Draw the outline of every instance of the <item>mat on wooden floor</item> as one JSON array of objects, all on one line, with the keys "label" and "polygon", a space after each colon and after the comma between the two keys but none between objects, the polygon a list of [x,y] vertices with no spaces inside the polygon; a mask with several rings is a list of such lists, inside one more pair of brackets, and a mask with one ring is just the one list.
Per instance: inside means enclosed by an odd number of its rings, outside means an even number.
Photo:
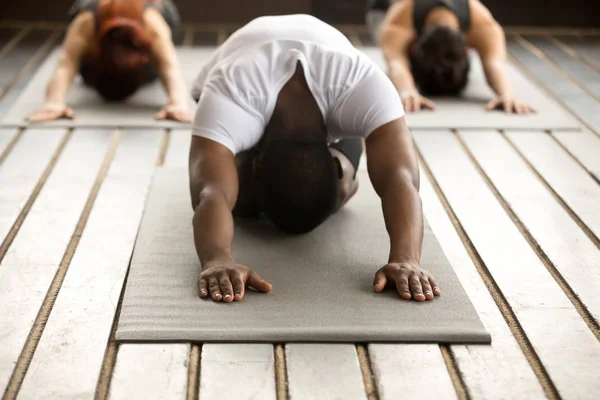
[{"label": "mat on wooden floor", "polygon": [[281,235],[265,222],[237,222],[233,249],[237,261],[257,270],[263,278],[273,284],[273,291],[267,295],[249,291],[242,302],[226,304],[198,298],[196,284],[200,268],[193,242],[191,222],[192,218],[186,168],[159,169],[151,190],[133,256],[116,334],[117,341],[128,341],[354,342],[364,341],[487,343],[491,340],[432,232],[427,225],[422,262],[437,278],[444,294],[433,302],[421,303],[401,300],[392,289],[380,295],[372,291],[373,274],[386,262],[389,249],[388,238],[381,213],[379,199],[372,188],[365,171],[359,172],[362,187],[346,207],[310,234],[293,237]]},{"label": "mat on wooden floor", "polygon": [[[580,130],[581,124],[540,88],[528,79],[510,62],[506,62],[506,70],[517,95],[537,110],[536,114],[524,116],[506,114],[500,111],[486,111],[485,106],[489,100],[495,97],[493,92],[489,87],[486,82],[481,64],[477,55],[473,54],[471,58],[471,69],[468,86],[460,98],[431,98],[436,104],[436,111],[425,110],[418,113],[409,113],[406,118],[410,128],[434,129],[438,128],[453,129],[475,129],[550,130]],[[382,68],[386,70],[385,62],[381,51],[375,47],[364,47],[363,51]]]},{"label": "mat on wooden floor", "polygon": [[[78,75],[70,91],[68,97],[68,103],[74,110],[77,117],[73,120],[63,119],[55,121],[34,124],[35,126],[56,127],[150,127],[159,128],[182,127],[188,125],[170,121],[156,121],[153,116],[166,104],[167,98],[161,83],[157,81],[142,88],[133,96],[124,103],[106,103],[91,89],[85,86]],[[48,57],[38,71],[0,123],[3,126],[25,126],[29,125],[25,119],[28,114],[43,104],[46,87],[57,65],[58,50],[54,50]],[[201,68],[215,49],[212,47],[199,47],[191,48],[179,47],[178,54],[185,79],[189,86],[197,76]],[[190,95],[190,106],[194,105]]]}]

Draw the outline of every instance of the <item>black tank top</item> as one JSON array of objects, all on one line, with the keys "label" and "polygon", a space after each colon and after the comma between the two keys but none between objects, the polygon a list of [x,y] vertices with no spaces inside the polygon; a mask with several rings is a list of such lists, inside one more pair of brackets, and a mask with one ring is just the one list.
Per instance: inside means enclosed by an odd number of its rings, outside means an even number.
[{"label": "black tank top", "polygon": [[422,33],[426,18],[432,9],[439,6],[445,7],[454,13],[457,17],[460,25],[460,29],[465,33],[469,30],[471,22],[471,16],[469,4],[469,0],[414,0],[413,19],[414,27],[419,35]]}]

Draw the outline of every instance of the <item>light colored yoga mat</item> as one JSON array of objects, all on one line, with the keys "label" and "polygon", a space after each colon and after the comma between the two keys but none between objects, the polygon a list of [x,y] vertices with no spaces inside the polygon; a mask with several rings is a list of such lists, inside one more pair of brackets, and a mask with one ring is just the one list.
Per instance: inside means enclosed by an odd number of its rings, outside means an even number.
[{"label": "light colored yoga mat", "polygon": [[[38,71],[1,122],[0,126],[26,126],[30,125],[48,127],[140,127],[171,128],[184,127],[189,125],[171,121],[155,121],[154,116],[168,101],[160,80],[145,86],[141,89],[125,103],[105,103],[94,90],[84,85],[80,76],[77,77],[68,95],[68,103],[74,110],[76,118],[72,120],[64,119],[41,123],[29,124],[25,119],[29,113],[42,105],[46,87],[56,67],[59,54],[58,50],[54,50],[43,63]],[[189,88],[203,66],[214,50],[214,47],[198,47],[192,48],[178,47],[178,54],[185,80]],[[190,95],[190,106],[193,111],[193,102]]]},{"label": "light colored yoga mat", "polygon": [[[417,113],[409,113],[406,117],[407,123],[410,128],[436,129],[491,129],[532,130],[581,130],[581,124],[540,88],[529,80],[510,62],[506,62],[506,70],[517,95],[533,107],[538,113],[531,115],[510,115],[498,110],[492,111],[486,111],[485,106],[495,95],[486,82],[482,67],[477,54],[472,54],[471,70],[468,86],[460,98],[431,98],[436,104],[436,111],[424,110]],[[375,47],[364,47],[363,51],[383,69],[386,70],[384,58],[379,48]]]},{"label": "light colored yoga mat", "polygon": [[273,291],[267,295],[249,291],[243,301],[226,304],[198,298],[197,281],[200,268],[193,242],[192,219],[186,168],[159,169],[149,196],[131,264],[116,336],[119,341],[347,342],[366,341],[490,343],[490,338],[431,231],[427,225],[422,262],[435,276],[444,293],[433,302],[421,303],[403,300],[391,289],[382,294],[373,293],[372,283],[376,270],[385,264],[389,250],[389,241],[382,216],[379,199],[372,188],[365,171],[359,172],[361,186],[358,193],[346,207],[313,232],[302,236],[282,236],[266,222],[238,221],[233,249],[237,261],[257,270],[264,279],[273,284]]}]

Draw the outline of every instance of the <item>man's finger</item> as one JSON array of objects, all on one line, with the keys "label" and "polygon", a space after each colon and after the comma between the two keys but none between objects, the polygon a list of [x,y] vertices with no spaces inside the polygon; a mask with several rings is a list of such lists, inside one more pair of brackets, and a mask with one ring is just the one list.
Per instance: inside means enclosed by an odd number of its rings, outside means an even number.
[{"label": "man's finger", "polygon": [[498,105],[498,102],[496,100],[492,100],[487,103],[486,108],[487,111],[491,111],[495,109]]},{"label": "man's finger", "polygon": [[220,293],[220,289],[219,282],[216,277],[212,276],[207,279],[208,281],[208,287],[211,297],[214,301],[221,301],[222,299],[222,294]]},{"label": "man's finger", "polygon": [[412,274],[410,278],[409,279],[409,283],[411,292],[414,299],[418,301],[422,301],[426,300],[426,299],[423,293],[423,289],[422,288],[420,279],[416,274]]},{"label": "man's finger", "polygon": [[155,115],[155,119],[160,120],[162,120],[166,118],[167,116],[167,111],[165,110],[161,110]]},{"label": "man's finger", "polygon": [[234,296],[234,300],[238,301],[242,300],[243,297],[245,293],[245,285],[242,278],[241,274],[238,272],[231,276],[231,281],[233,289]]},{"label": "man's finger", "polygon": [[200,297],[203,298],[207,297],[208,296],[207,283],[206,279],[199,279],[198,284],[198,292]]},{"label": "man's finger", "polygon": [[229,276],[223,276],[219,278],[219,285],[220,291],[223,297],[223,301],[228,303],[233,301],[234,300],[233,293],[233,289]]},{"label": "man's finger", "polygon": [[421,285],[426,299],[428,300],[432,300],[434,299],[434,295],[431,286],[429,282],[426,278],[422,278],[421,281]]},{"label": "man's finger", "polygon": [[272,287],[272,285],[268,283],[259,276],[256,272],[252,271],[248,274],[247,284],[250,286],[263,293],[267,293],[271,291]]},{"label": "man's finger", "polygon": [[436,282],[433,277],[429,277],[429,282],[432,288],[433,294],[437,296],[441,295],[441,292],[439,286]]},{"label": "man's finger", "polygon": [[69,108],[66,108],[64,112],[64,116],[69,119],[73,119],[74,117],[74,112],[72,108],[68,107]]},{"label": "man's finger", "polygon": [[409,289],[408,277],[405,273],[401,272],[403,273],[398,273],[398,275],[393,279],[396,284],[396,288],[399,294],[402,298],[406,300],[410,300],[412,297],[411,293]]},{"label": "man's finger", "polygon": [[435,103],[432,101],[426,98],[423,98],[422,101],[423,105],[431,110],[434,110],[435,108]]},{"label": "man's finger", "polygon": [[513,103],[508,101],[504,101],[503,104],[504,112],[507,113],[512,113]]},{"label": "man's finger", "polygon": [[376,274],[373,284],[374,286],[374,291],[379,293],[380,292],[384,289],[387,283],[387,278],[385,274],[382,270],[379,270]]}]

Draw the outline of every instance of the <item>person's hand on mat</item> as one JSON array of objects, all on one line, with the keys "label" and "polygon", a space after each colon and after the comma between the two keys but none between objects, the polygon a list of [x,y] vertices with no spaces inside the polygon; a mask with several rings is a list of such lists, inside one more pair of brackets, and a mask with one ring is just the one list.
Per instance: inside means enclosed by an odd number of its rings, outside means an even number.
[{"label": "person's hand on mat", "polygon": [[253,270],[243,265],[230,261],[214,261],[206,264],[198,280],[198,285],[199,297],[204,298],[210,296],[214,301],[218,302],[222,301],[228,303],[242,300],[244,296],[246,286],[252,287],[262,293],[268,293],[272,289],[272,285],[264,280]]},{"label": "person's hand on mat", "polygon": [[180,122],[190,122],[192,118],[192,113],[186,105],[170,104],[164,107],[156,114],[155,118],[158,120],[166,120],[164,119],[172,120]]},{"label": "person's hand on mat", "polygon": [[525,103],[515,97],[510,95],[500,96],[488,102],[486,106],[486,111],[498,110],[502,110],[506,113],[514,113],[523,115],[535,113],[534,109]]},{"label": "person's hand on mat", "polygon": [[421,110],[421,108],[427,108],[431,110],[435,110],[435,103],[431,100],[427,98],[422,96],[416,90],[412,89],[411,90],[407,90],[400,93],[401,100],[404,108],[405,112],[417,112]]},{"label": "person's hand on mat", "polygon": [[54,120],[62,118],[73,119],[74,117],[74,113],[73,109],[64,104],[47,104],[31,113],[27,118],[28,121],[33,122],[41,122]]},{"label": "person's hand on mat", "polygon": [[374,288],[375,292],[382,292],[386,286],[394,286],[401,298],[408,300],[413,299],[417,301],[430,301],[441,294],[440,290],[433,277],[429,272],[421,268],[418,264],[410,263],[389,263],[379,270],[376,274],[374,282]]}]

